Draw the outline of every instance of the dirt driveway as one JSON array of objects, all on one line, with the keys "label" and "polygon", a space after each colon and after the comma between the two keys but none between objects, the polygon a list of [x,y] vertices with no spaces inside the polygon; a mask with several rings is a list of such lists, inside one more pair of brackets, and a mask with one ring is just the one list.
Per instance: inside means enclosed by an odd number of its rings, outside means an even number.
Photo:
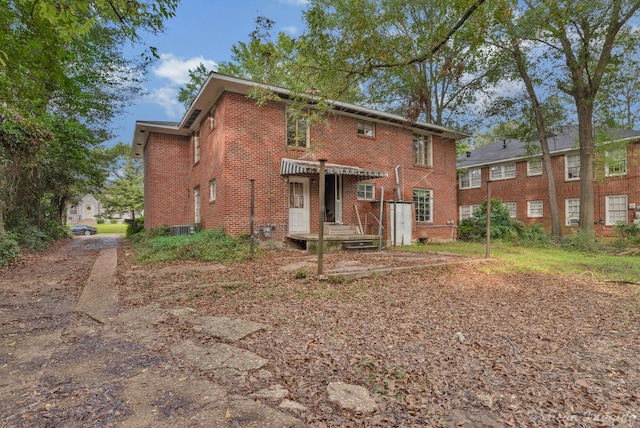
[{"label": "dirt driveway", "polygon": [[[640,302],[637,288],[623,284],[597,284],[587,274],[579,277],[487,274],[493,262],[449,264],[452,255],[373,254],[325,254],[325,272],[333,273],[323,282],[314,277],[315,258],[302,253],[281,251],[267,253],[255,262],[230,265],[191,263],[169,266],[134,266],[126,242],[108,236],[79,237],[47,254],[0,275],[0,426],[281,427],[308,426],[640,426]],[[331,397],[333,393],[346,393],[354,401],[356,388],[363,388],[370,406],[354,408]],[[348,273],[375,272],[373,276],[347,281]],[[400,273],[385,275],[392,264],[405,269]],[[423,268],[410,271],[409,266],[418,262]]]}]

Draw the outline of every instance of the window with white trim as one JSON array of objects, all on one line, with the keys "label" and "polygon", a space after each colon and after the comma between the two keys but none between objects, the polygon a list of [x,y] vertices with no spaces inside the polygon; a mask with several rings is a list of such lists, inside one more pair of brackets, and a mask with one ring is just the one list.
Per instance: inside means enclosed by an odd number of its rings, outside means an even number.
[{"label": "window with white trim", "polygon": [[414,164],[421,165],[432,166],[432,135],[427,135],[413,134],[413,160]]},{"label": "window with white trim", "polygon": [[580,176],[580,154],[568,154],[564,156],[565,160],[565,180],[579,180]]},{"label": "window with white trim", "polygon": [[626,147],[612,150],[605,151],[605,176],[618,176],[627,174],[627,151]]},{"label": "window with white trim", "polygon": [[613,196],[606,196],[605,199],[606,213],[605,224],[610,226],[614,225],[619,222],[628,223],[628,199],[627,195],[615,195]]},{"label": "window with white trim", "polygon": [[538,218],[543,217],[543,201],[539,200],[537,201],[528,201],[527,204],[527,216],[530,218]]},{"label": "window with white trim", "polygon": [[357,195],[358,199],[367,200],[373,200],[375,196],[375,185],[372,183],[358,183],[357,191]]},{"label": "window with white trim", "polygon": [[216,197],[216,191],[217,193],[216,185],[216,181],[215,179],[211,179],[209,183],[209,201],[215,201]]},{"label": "window with white trim", "polygon": [[579,226],[580,199],[576,198],[570,199],[565,199],[565,222],[566,226]]},{"label": "window with white trim", "polygon": [[460,175],[459,181],[459,185],[460,189],[478,188],[481,187],[481,169],[471,169]]},{"label": "window with white trim", "polygon": [[475,209],[479,207],[479,205],[461,205],[459,208],[459,215],[460,221],[462,221],[466,219],[474,217],[473,213],[474,213]]},{"label": "window with white trim", "polygon": [[194,152],[194,164],[199,162],[200,160],[200,137],[199,130],[193,134]]},{"label": "window with white trim", "polygon": [[415,210],[415,217],[416,221],[421,222],[432,222],[432,205],[433,193],[431,189],[423,189],[417,188],[413,190],[413,199]]},{"label": "window with white trim", "polygon": [[308,123],[305,117],[302,117],[287,109],[286,115],[287,125],[287,145],[290,147],[295,147],[308,148],[310,144],[310,131]]},{"label": "window with white trim", "polygon": [[359,121],[357,123],[357,134],[361,136],[371,137],[375,137],[375,125],[373,122]]},{"label": "window with white trim", "polygon": [[532,176],[541,175],[542,173],[542,159],[540,158],[532,158],[527,161],[527,176]]},{"label": "window with white trim", "polygon": [[200,213],[200,188],[199,186],[194,188],[194,222],[196,223],[200,223],[200,218],[201,220]]},{"label": "window with white trim", "polygon": [[503,203],[507,208],[508,209],[510,218],[517,218],[517,213],[516,209],[517,207],[516,202],[503,202]]},{"label": "window with white trim", "polygon": [[515,178],[516,174],[516,167],[514,162],[509,164],[505,164],[497,165],[490,167],[490,180],[499,180],[504,179]]}]

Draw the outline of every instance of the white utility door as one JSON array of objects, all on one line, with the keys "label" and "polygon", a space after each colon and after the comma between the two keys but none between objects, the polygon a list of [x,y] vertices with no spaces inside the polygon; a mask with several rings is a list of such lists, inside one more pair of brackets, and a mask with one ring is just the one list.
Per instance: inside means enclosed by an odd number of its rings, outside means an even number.
[{"label": "white utility door", "polygon": [[341,225],[342,221],[342,213],[343,209],[342,198],[342,175],[335,175],[335,222]]},{"label": "white utility door", "polygon": [[[412,203],[396,203],[395,206],[396,210],[394,210],[394,203],[389,203],[390,207],[389,211],[390,215],[389,221],[391,234],[390,239],[393,246],[394,242],[394,236],[396,241],[395,245],[412,245],[412,232],[413,216]],[[397,216],[394,221],[395,212],[397,209]]]},{"label": "white utility door", "polygon": [[289,177],[289,233],[310,233],[310,202],[309,177]]}]

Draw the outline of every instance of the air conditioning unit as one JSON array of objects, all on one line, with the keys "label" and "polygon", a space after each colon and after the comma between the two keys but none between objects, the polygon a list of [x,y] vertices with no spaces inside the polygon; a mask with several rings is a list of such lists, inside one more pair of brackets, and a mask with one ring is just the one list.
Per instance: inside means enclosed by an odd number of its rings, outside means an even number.
[{"label": "air conditioning unit", "polygon": [[195,233],[195,226],[193,225],[178,225],[174,226],[170,226],[170,232],[171,236],[186,235],[190,235]]},{"label": "air conditioning unit", "polygon": [[569,220],[569,224],[572,226],[578,226],[579,224],[579,219],[578,219],[573,218]]}]

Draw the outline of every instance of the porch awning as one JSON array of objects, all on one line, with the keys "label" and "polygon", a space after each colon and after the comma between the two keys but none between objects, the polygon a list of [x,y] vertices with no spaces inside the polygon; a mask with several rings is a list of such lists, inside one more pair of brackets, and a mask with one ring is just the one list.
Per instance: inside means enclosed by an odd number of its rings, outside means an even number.
[{"label": "porch awning", "polygon": [[[356,166],[345,165],[329,163],[325,163],[325,173],[337,175],[352,175],[357,176],[359,180],[387,177],[389,173],[380,171],[364,169]],[[283,158],[281,161],[281,175],[298,175],[319,174],[320,168],[320,162],[314,161],[309,161]]]}]

